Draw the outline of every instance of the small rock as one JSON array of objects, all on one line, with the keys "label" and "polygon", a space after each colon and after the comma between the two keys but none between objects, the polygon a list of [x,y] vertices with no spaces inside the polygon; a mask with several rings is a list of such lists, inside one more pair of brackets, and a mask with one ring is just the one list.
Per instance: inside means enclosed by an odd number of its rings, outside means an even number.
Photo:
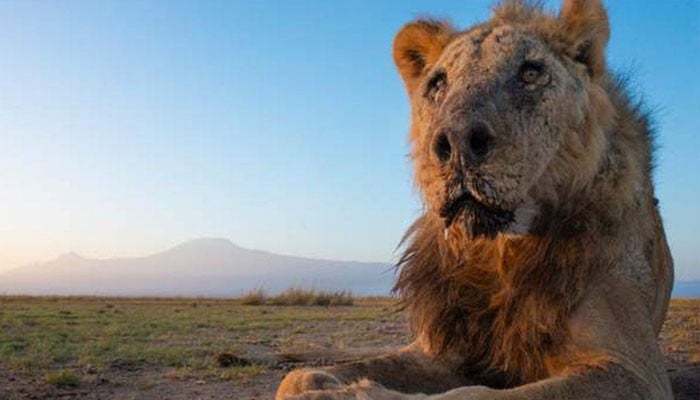
[{"label": "small rock", "polygon": [[250,361],[244,358],[242,358],[230,353],[220,353],[215,356],[215,360],[218,365],[225,368],[235,366],[245,366],[252,365]]},{"label": "small rock", "polygon": [[85,366],[84,371],[85,373],[89,375],[93,375],[97,373],[97,369],[93,366],[89,364]]}]

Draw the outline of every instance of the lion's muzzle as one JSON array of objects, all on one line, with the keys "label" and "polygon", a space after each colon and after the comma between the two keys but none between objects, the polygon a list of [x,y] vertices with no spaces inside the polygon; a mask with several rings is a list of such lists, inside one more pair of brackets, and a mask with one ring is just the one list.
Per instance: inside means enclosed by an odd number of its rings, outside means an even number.
[{"label": "lion's muzzle", "polygon": [[445,230],[449,229],[457,219],[462,218],[467,235],[474,238],[481,236],[485,236],[490,238],[495,237],[498,233],[507,231],[509,227],[513,224],[515,217],[514,212],[497,208],[481,203],[472,195],[470,191],[466,190],[455,196],[449,196],[443,204],[439,211],[439,215],[443,219],[445,226]]}]

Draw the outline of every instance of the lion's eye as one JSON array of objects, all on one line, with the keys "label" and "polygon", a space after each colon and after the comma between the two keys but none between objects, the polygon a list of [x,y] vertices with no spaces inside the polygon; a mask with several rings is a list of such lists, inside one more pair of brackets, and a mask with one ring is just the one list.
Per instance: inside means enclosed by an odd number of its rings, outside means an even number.
[{"label": "lion's eye", "polygon": [[445,72],[441,70],[432,75],[427,84],[426,88],[426,92],[424,93],[424,97],[432,102],[440,102],[444,96],[446,91],[447,85],[447,76]]},{"label": "lion's eye", "polygon": [[518,74],[520,81],[524,84],[526,88],[534,88],[534,85],[547,83],[548,77],[543,64],[536,62],[528,61],[521,66]]}]

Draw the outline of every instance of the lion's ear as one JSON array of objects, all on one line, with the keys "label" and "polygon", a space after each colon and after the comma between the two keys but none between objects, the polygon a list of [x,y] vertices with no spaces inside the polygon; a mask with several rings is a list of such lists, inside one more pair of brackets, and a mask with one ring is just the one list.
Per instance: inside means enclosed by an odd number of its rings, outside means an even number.
[{"label": "lion's ear", "polygon": [[597,79],[605,73],[605,48],[610,35],[610,29],[607,14],[605,9],[599,0],[564,0],[559,19],[567,53],[574,61],[584,64],[587,68],[592,78]]},{"label": "lion's ear", "polygon": [[394,40],[393,49],[393,57],[399,73],[404,81],[408,92],[412,94],[422,76],[439,57],[455,32],[449,23],[431,20],[417,20],[406,25],[399,31]]}]

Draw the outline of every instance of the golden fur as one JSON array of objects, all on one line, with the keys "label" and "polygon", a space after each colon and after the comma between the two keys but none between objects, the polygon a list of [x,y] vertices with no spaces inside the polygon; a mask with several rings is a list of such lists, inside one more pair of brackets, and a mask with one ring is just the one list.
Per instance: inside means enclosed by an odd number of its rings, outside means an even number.
[{"label": "golden fur", "polygon": [[498,5],[491,20],[462,32],[441,21],[421,20],[407,24],[395,38],[393,56],[412,103],[411,141],[416,183],[425,201],[425,211],[406,234],[395,289],[410,318],[417,341],[398,353],[318,371],[302,370],[289,374],[279,387],[278,398],[329,399],[421,399],[427,396],[407,393],[437,393],[430,399],[669,399],[672,393],[655,340],[663,323],[672,283],[672,263],[655,200],[652,181],[652,137],[646,114],[628,98],[623,82],[606,71],[604,49],[610,34],[605,9],[596,0],[567,0],[558,16],[548,14],[539,5],[511,0]]}]

